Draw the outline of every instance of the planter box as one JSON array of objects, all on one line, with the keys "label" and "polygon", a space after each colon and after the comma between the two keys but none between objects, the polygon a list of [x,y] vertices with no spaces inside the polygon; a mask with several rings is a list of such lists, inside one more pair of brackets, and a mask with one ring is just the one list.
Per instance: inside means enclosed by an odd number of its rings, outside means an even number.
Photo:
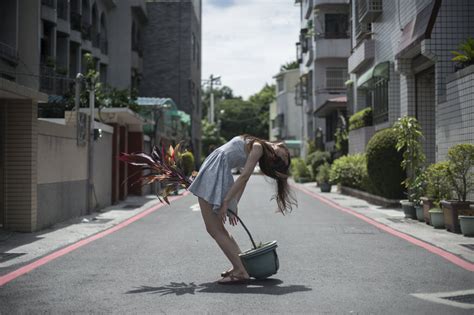
[{"label": "planter box", "polygon": [[440,229],[445,228],[444,215],[442,212],[431,212],[430,215],[431,216],[430,221],[433,227],[437,229]]},{"label": "planter box", "polygon": [[468,201],[464,202],[458,201],[445,201],[444,199],[441,203],[444,213],[444,217],[445,225],[447,230],[456,233],[461,233],[460,224],[458,216],[461,215],[474,215],[474,210],[469,208],[473,202]]},{"label": "planter box", "polygon": [[421,197],[420,199],[422,200],[423,204],[423,211],[424,219],[427,224],[430,224],[430,215],[429,210],[433,208],[434,208],[434,206],[433,201],[435,200],[425,197]]},{"label": "planter box", "polygon": [[389,199],[375,195],[371,194],[367,192],[356,189],[343,186],[340,186],[340,192],[343,194],[351,196],[365,200],[370,203],[373,204],[381,206],[387,208],[400,208],[400,200],[393,199]]},{"label": "planter box", "polygon": [[460,223],[462,234],[465,236],[474,236],[474,216],[461,216],[463,215],[459,216]]},{"label": "planter box", "polygon": [[318,186],[320,187],[320,191],[326,193],[332,192],[331,191],[331,189],[332,185],[327,183],[322,183]]}]

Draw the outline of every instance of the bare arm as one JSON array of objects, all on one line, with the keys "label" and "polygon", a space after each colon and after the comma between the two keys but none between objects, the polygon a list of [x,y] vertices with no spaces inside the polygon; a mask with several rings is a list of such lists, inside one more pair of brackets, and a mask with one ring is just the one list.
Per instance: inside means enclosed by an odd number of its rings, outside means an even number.
[{"label": "bare arm", "polygon": [[225,221],[225,219],[229,202],[235,197],[240,198],[250,177],[252,174],[255,167],[263,153],[262,146],[258,143],[254,143],[248,157],[245,165],[240,175],[234,183],[231,188],[226,195],[224,199],[223,203],[219,212],[222,217],[223,221]]}]

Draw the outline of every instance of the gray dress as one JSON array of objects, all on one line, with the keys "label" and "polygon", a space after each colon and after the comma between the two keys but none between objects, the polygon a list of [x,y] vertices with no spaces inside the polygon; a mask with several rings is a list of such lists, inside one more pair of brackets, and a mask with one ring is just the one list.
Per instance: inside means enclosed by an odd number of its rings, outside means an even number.
[{"label": "gray dress", "polygon": [[[189,187],[188,190],[198,197],[203,199],[212,205],[213,211],[217,213],[227,193],[234,183],[233,177],[231,172],[231,168],[244,167],[247,159],[247,155],[245,151],[245,141],[242,136],[236,136],[228,142],[215,150],[207,157],[201,167],[197,176]],[[229,202],[229,208],[234,211],[237,209],[237,201],[235,198]]]}]

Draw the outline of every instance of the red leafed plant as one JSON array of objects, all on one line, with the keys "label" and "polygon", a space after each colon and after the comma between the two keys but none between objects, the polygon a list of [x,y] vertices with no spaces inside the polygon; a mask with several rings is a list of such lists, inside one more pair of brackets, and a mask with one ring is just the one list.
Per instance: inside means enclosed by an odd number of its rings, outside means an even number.
[{"label": "red leafed plant", "polygon": [[[141,168],[138,172],[129,176],[129,178],[135,175],[139,174],[139,177],[132,185],[138,184],[145,185],[157,182],[161,184],[162,190],[158,197],[160,201],[169,204],[168,196],[180,187],[187,189],[196,173],[194,171],[190,178],[185,175],[181,156],[183,154],[180,143],[173,148],[171,145],[166,153],[163,147],[160,153],[156,145],[153,149],[151,155],[142,152],[138,153],[123,153],[119,156],[119,160]],[[148,171],[145,175],[143,171]]]}]

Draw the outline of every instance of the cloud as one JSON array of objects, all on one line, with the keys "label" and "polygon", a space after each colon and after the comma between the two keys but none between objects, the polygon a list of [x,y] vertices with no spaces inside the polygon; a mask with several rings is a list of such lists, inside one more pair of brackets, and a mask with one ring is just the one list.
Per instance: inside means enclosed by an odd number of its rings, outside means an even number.
[{"label": "cloud", "polygon": [[235,4],[235,0],[208,0],[209,4],[210,4],[217,7],[225,8],[233,6]]},{"label": "cloud", "polygon": [[294,6],[291,0],[243,0],[235,1],[233,6],[225,10],[212,4],[218,0],[205,0],[203,6],[203,32],[202,36],[203,44],[203,79],[207,78],[212,74],[221,76],[222,83],[232,88],[236,95],[241,95],[245,98],[259,91],[266,83],[274,83],[273,75],[278,72],[280,65],[296,59],[295,43],[298,39],[299,27],[299,8]]}]

